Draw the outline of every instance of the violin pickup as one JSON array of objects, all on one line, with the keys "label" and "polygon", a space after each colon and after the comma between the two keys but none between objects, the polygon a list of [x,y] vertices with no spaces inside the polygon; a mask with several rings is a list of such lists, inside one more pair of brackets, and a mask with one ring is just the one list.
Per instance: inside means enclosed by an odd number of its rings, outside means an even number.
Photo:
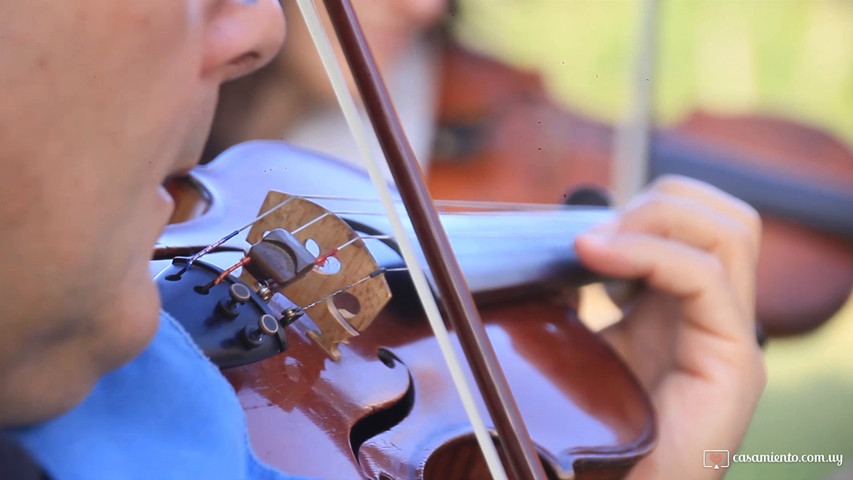
[{"label": "violin pickup", "polygon": [[276,285],[283,287],[299,279],[314,267],[316,258],[293,234],[281,228],[277,228],[265,234],[261,240],[250,248],[248,254],[250,261],[245,267],[256,279],[269,279]]}]

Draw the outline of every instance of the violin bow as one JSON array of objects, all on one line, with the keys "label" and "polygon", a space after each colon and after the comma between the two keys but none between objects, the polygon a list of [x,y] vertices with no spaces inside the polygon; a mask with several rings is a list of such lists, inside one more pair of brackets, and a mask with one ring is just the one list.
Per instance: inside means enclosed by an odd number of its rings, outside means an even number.
[{"label": "violin bow", "polygon": [[625,116],[615,133],[613,145],[613,166],[611,178],[617,206],[625,205],[633,197],[640,192],[649,178],[649,160],[651,136],[652,105],[655,81],[654,76],[657,45],[657,25],[659,21],[659,0],[644,0],[640,7],[636,38],[637,52]]},{"label": "violin bow", "polygon": [[[439,295],[443,299],[448,318],[455,331],[506,454],[505,467],[518,479],[546,479],[545,473],[489,339],[428,192],[416,159],[397,116],[349,0],[324,0],[325,6],[352,74],[425,257]],[[508,478],[500,463],[491,438],[487,432],[458,365],[446,330],[431,292],[391,200],[390,193],[379,166],[358,136],[364,130],[357,127],[353,131],[369,171],[384,203],[399,242],[401,251],[459,393],[493,477],[497,479]],[[342,81],[343,77],[329,42],[322,29],[316,9],[311,0],[297,1],[332,82],[345,115],[356,105]]]}]

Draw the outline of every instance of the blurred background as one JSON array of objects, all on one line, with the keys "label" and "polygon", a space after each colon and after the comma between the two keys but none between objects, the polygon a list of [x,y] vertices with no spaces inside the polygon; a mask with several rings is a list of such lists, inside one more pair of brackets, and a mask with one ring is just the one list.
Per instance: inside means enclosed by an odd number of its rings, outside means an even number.
[{"label": "blurred background", "polygon": [[[853,0],[809,1],[767,0],[729,1],[659,1],[657,16],[658,33],[654,73],[648,78],[653,87],[653,114],[656,125],[675,125],[696,109],[725,114],[758,112],[790,118],[828,132],[853,147]],[[631,77],[635,69],[641,6],[640,1],[544,0],[462,0],[456,34],[469,45],[514,64],[542,72],[552,95],[567,107],[601,121],[614,122],[621,118],[629,105]],[[733,464],[726,478],[736,480],[773,478],[780,479],[853,478],[853,435],[853,302],[848,301],[843,310],[812,334],[770,341],[766,349],[770,381],[740,452],[744,453],[844,454],[845,465],[840,468],[833,464]]]}]

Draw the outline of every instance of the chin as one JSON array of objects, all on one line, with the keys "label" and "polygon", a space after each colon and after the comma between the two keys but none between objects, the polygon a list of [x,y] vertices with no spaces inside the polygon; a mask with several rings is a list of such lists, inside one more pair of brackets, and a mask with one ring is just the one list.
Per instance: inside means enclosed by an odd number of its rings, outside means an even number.
[{"label": "chin", "polygon": [[101,348],[95,355],[101,375],[120,367],[136,358],[150,343],[158,329],[160,317],[160,301],[158,292],[148,270],[148,262],[144,261],[134,268],[134,273],[117,292],[111,305],[99,314],[98,322],[100,326],[97,343]]},{"label": "chin", "polygon": [[134,291],[128,291],[119,286],[113,290],[112,301],[91,312],[75,318],[75,323],[78,327],[57,339],[53,338],[39,346],[39,354],[20,364],[15,364],[6,369],[0,385],[0,427],[32,425],[58,416],[72,409],[85,399],[102,376],[132,361],[149,345],[159,326],[159,299],[151,278],[144,278],[145,284],[136,283]]},{"label": "chin", "polygon": [[85,399],[91,391],[97,380],[97,376],[92,376],[89,381],[78,379],[71,380],[67,377],[56,379],[50,390],[44,390],[36,392],[22,391],[12,398],[2,397],[4,408],[0,415],[0,428],[32,426],[52,419],[70,411]]}]

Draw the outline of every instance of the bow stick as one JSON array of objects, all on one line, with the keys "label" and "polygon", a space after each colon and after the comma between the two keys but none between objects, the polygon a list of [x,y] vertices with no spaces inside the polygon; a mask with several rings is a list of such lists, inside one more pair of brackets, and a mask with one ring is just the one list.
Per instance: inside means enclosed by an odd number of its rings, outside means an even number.
[{"label": "bow stick", "polygon": [[[428,193],[418,165],[368,47],[349,0],[324,0],[325,5],[374,129],[430,269],[438,292],[444,301],[449,320],[456,332],[505,451],[506,466],[518,479],[546,479],[545,474],[482,323],[473,300]],[[493,477],[506,479],[506,473],[496,464],[494,447],[471,400],[466,400],[468,390],[460,369],[453,365],[455,357],[436,305],[395,210],[379,166],[364,148],[360,148],[394,227],[403,256],[411,273],[425,310],[460,393]],[[311,34],[322,56],[331,49],[320,30],[316,10],[309,0],[297,0],[307,24],[316,26]],[[331,79],[342,75],[333,73],[336,63],[326,57],[323,62]],[[354,101],[341,98],[349,93],[339,86],[335,88],[342,108]]]}]

